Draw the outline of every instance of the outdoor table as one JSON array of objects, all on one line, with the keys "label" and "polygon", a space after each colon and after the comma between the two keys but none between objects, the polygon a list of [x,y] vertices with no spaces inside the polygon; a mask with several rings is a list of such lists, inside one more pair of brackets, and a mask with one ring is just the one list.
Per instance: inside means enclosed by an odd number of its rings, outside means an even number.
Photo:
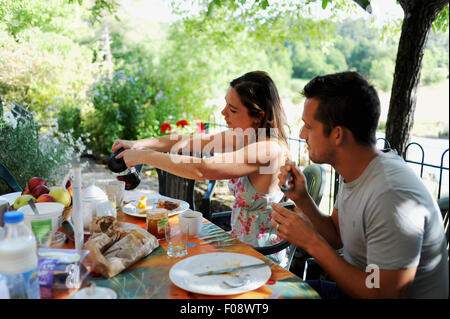
[{"label": "outdoor table", "polygon": [[[160,245],[149,255],[112,278],[106,280],[103,276],[89,278],[98,286],[111,288],[117,293],[118,298],[129,299],[153,298],[162,299],[178,299],[239,298],[254,299],[273,298],[309,298],[316,299],[320,298],[314,289],[297,276],[276,264],[271,266],[272,273],[270,279],[261,287],[255,290],[236,295],[224,296],[212,296],[189,292],[175,286],[169,279],[169,272],[172,266],[181,260],[195,255],[216,252],[222,252],[246,254],[268,262],[268,259],[248,245],[235,238],[203,217],[203,227],[198,237],[190,237],[188,243],[188,255],[181,258],[174,258],[166,255],[167,247],[165,240],[160,240]],[[144,228],[146,227],[145,218],[134,217],[118,211],[118,221],[136,224]],[[179,218],[177,215],[168,218]]]}]

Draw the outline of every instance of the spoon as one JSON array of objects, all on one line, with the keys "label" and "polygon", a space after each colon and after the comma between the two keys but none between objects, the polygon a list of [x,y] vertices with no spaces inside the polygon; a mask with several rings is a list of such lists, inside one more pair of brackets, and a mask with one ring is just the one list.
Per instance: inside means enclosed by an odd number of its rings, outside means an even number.
[{"label": "spoon", "polygon": [[35,215],[39,215],[39,211],[38,211],[36,206],[33,200],[31,199],[29,199],[28,203],[33,211]]},{"label": "spoon", "polygon": [[[288,184],[290,176],[291,176],[291,171],[289,171],[287,175],[285,183],[280,187],[280,188],[282,192],[286,192],[290,190],[290,185]],[[290,165],[291,165],[292,161],[289,161]]]}]

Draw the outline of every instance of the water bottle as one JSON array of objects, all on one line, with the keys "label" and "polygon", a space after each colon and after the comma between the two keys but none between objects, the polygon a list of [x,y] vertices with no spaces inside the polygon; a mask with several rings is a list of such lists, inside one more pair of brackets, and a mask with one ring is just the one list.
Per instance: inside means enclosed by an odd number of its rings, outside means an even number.
[{"label": "water bottle", "polygon": [[9,211],[4,214],[5,233],[3,237],[0,241],[0,275],[6,279],[10,299],[40,299],[40,295],[38,273],[38,258],[36,248],[36,240],[30,228],[24,222],[24,216],[22,212],[16,211]]}]

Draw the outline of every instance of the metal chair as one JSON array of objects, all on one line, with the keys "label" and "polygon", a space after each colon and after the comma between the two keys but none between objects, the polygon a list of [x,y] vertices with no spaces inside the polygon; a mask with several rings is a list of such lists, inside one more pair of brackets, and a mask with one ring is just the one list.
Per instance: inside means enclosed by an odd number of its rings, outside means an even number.
[{"label": "metal chair", "polygon": [[2,179],[9,187],[13,192],[22,192],[22,189],[14,177],[8,169],[0,162],[0,179]]},{"label": "metal chair", "polygon": [[[156,168],[158,176],[159,188],[159,193],[161,195],[178,199],[185,201],[190,205],[190,209],[197,210],[195,202],[195,195],[194,191],[195,187],[195,180],[181,177]],[[211,211],[211,206],[210,201],[216,185],[217,180],[210,180],[207,189],[202,198],[198,211],[200,211],[206,219],[210,219]],[[202,154],[192,153],[189,155],[198,157]]]},{"label": "metal chair", "polygon": [[447,251],[449,248],[449,215],[448,217],[449,211],[449,197],[447,196],[448,197],[440,198],[438,201],[438,205],[440,209],[442,216],[444,224],[444,229],[447,241]]},{"label": "metal chair", "polygon": [[[158,175],[159,189],[159,194],[165,196],[174,198],[182,200],[187,202],[192,210],[197,210],[195,202],[194,192],[195,180],[184,178],[167,172],[159,169],[156,169]],[[205,193],[202,198],[202,200],[198,211],[202,212],[205,218],[209,219],[211,210],[210,205],[210,200],[215,188],[216,182],[215,180],[211,180]]]},{"label": "metal chair", "polygon": [[[303,170],[307,182],[308,192],[318,206],[320,203],[323,195],[326,177],[325,170],[320,164],[311,164]],[[255,250],[266,256],[279,252],[289,247],[289,259],[285,268],[289,270],[292,261],[294,257],[296,247],[285,240],[282,240],[281,242],[268,246],[254,247]],[[220,225],[231,218],[231,211],[227,211],[223,212],[213,212],[211,215],[211,221],[216,224]],[[293,209],[295,205],[291,202],[284,202],[279,204],[288,209]],[[268,209],[261,213],[269,214],[272,209]],[[272,228],[269,232],[273,232]]]}]

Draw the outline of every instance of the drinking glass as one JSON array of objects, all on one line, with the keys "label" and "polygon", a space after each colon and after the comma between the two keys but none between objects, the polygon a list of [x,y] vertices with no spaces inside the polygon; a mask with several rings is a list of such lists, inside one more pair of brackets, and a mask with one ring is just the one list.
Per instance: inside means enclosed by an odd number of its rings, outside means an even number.
[{"label": "drinking glass", "polygon": [[168,249],[167,250],[167,255],[170,257],[182,257],[187,255],[188,232],[182,232],[179,223],[178,219],[169,219],[165,226],[165,236]]},{"label": "drinking glass", "polygon": [[114,181],[106,185],[106,193],[109,201],[113,203],[114,204],[116,208],[121,206],[122,203],[124,198],[125,190],[125,182],[121,181]]}]

